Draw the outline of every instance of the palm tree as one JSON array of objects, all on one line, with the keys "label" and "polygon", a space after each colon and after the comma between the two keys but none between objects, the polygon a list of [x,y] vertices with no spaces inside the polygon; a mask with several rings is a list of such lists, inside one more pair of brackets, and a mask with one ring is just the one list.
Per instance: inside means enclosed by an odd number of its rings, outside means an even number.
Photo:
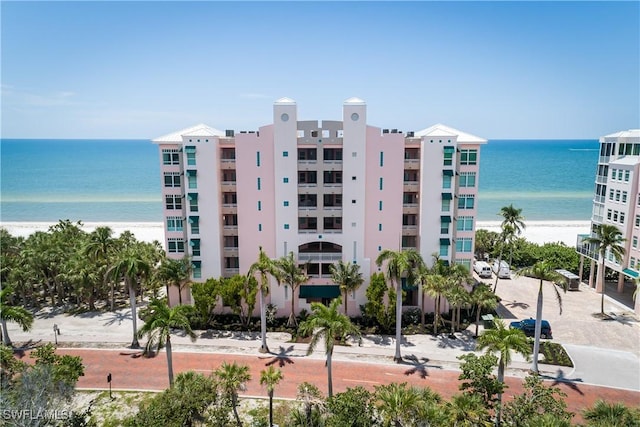
[{"label": "palm tree", "polygon": [[171,308],[162,300],[153,300],[149,305],[150,310],[149,315],[144,324],[138,332],[138,339],[148,335],[148,340],[145,346],[145,354],[160,350],[165,345],[168,367],[169,385],[173,386],[174,375],[173,373],[172,354],[171,335],[172,329],[178,329],[185,332],[194,342],[198,336],[191,329],[190,324],[185,312],[186,306],[178,306]]},{"label": "palm tree", "polygon": [[329,308],[323,304],[315,302],[311,304],[311,314],[308,319],[302,322],[299,327],[301,334],[305,335],[312,335],[307,354],[310,355],[314,350],[320,340],[324,340],[328,381],[328,394],[330,398],[333,396],[332,379],[332,356],[335,343],[342,341],[349,335],[361,336],[358,327],[352,323],[348,316],[339,313],[338,308],[341,302],[339,297],[331,301]]},{"label": "palm tree", "polygon": [[347,262],[346,263],[341,260],[336,264],[331,264],[329,267],[331,275],[331,279],[337,284],[338,284],[344,297],[344,314],[348,315],[347,301],[348,297],[348,293],[354,291],[364,283],[364,279],[360,270],[360,265],[355,263]]},{"label": "palm tree", "polygon": [[241,391],[246,390],[246,384],[251,378],[249,371],[249,367],[245,365],[239,365],[235,362],[231,363],[224,362],[214,373],[220,381],[220,384],[225,394],[231,401],[234,414],[236,421],[239,426],[243,426],[237,410],[238,402],[238,392]]},{"label": "palm tree", "polygon": [[[521,330],[508,328],[502,320],[497,320],[494,322],[495,328],[485,330],[479,337],[477,341],[478,349],[486,349],[488,353],[499,352],[498,379],[500,383],[504,384],[504,377],[505,367],[510,364],[512,352],[516,352],[528,358],[531,350],[526,335]],[[502,393],[498,393],[498,402],[496,412],[496,425],[500,425]]]},{"label": "palm tree", "polygon": [[[515,208],[512,203],[508,206],[501,207],[500,214],[503,218],[501,226],[504,230],[508,225],[513,231],[512,237],[520,236],[522,232],[526,227],[522,213],[522,209]],[[510,247],[510,260],[509,265],[512,266],[513,241],[511,241],[509,245]]]},{"label": "palm tree", "polygon": [[[543,285],[544,281],[558,283],[562,285],[566,293],[566,285],[563,276],[559,274],[552,268],[550,264],[544,261],[540,261],[532,266],[519,270],[518,274],[530,276],[540,280],[537,301],[535,328],[532,371],[538,374],[538,357],[540,345],[540,341],[542,320],[543,298]],[[559,304],[560,314],[562,314],[562,299],[560,293],[555,285],[551,283],[556,295]]]},{"label": "palm tree", "polygon": [[[106,227],[97,227],[93,232],[89,234],[88,240],[84,247],[84,254],[98,264],[99,273],[101,278],[109,264],[109,259],[114,254],[116,247],[116,240],[112,237],[113,231],[110,227]],[[94,293],[92,288],[89,297],[89,306],[90,310],[95,310],[94,301]],[[111,298],[111,309],[113,312],[113,292]]]},{"label": "palm tree", "polygon": [[434,335],[438,335],[438,326],[441,320],[441,298],[448,288],[448,284],[446,279],[443,275],[436,273],[432,268],[432,271],[427,273],[423,276],[422,282],[424,283],[423,287],[426,293],[435,298],[435,308],[433,328],[434,330]]},{"label": "palm tree", "polygon": [[395,383],[375,387],[375,395],[378,401],[377,408],[379,414],[386,425],[391,425],[397,427],[401,427],[415,419],[415,411],[422,404],[421,393],[415,387],[408,387],[406,382],[401,384]]},{"label": "palm tree", "polygon": [[447,290],[446,297],[451,307],[452,314],[451,321],[451,326],[450,333],[451,337],[455,338],[454,334],[457,326],[459,322],[460,314],[460,308],[468,302],[469,298],[469,294],[462,284],[458,283],[453,283],[453,285]]},{"label": "palm tree", "polygon": [[123,277],[129,293],[132,319],[133,335],[132,348],[138,348],[140,347],[137,335],[137,318],[136,295],[136,287],[139,278],[149,276],[151,269],[149,262],[144,258],[142,253],[135,246],[127,247],[120,253],[119,253],[114,265],[108,270],[107,274],[112,274],[113,280],[116,281]]},{"label": "palm tree", "polygon": [[266,339],[266,296],[269,292],[269,276],[272,276],[277,282],[279,284],[281,280],[281,271],[276,260],[270,259],[260,245],[259,250],[259,256],[257,261],[251,265],[247,274],[247,280],[251,277],[257,274],[259,277],[259,292],[258,290],[260,305],[261,329],[262,340],[260,350],[261,353],[265,353],[269,352]]},{"label": "palm tree", "polygon": [[179,305],[182,305],[182,290],[190,283],[191,269],[191,261],[189,257],[185,255],[183,258],[179,259],[165,258],[160,265],[158,272],[158,278],[166,283],[166,290],[167,298],[169,298],[169,287],[174,286],[178,288]]},{"label": "palm tree", "polygon": [[266,385],[269,398],[269,427],[273,427],[273,401],[275,386],[283,379],[283,375],[281,370],[273,367],[274,366],[270,366],[265,370],[261,371],[260,385]]},{"label": "palm tree", "polygon": [[489,286],[483,283],[481,283],[474,287],[470,295],[471,299],[471,303],[476,306],[476,315],[475,336],[477,339],[478,333],[478,329],[480,317],[482,309],[494,310],[498,304],[496,295],[492,292]]},{"label": "palm tree", "polygon": [[393,284],[395,281],[396,289],[396,348],[394,357],[394,361],[400,363],[402,359],[400,348],[401,341],[402,319],[402,297],[403,293],[402,286],[402,279],[406,278],[408,284],[413,284],[418,282],[418,274],[424,262],[419,252],[414,249],[410,249],[401,251],[394,251],[386,249],[379,254],[375,262],[379,266],[386,262],[387,264],[386,278]]},{"label": "palm tree", "polygon": [[619,402],[608,402],[598,399],[593,406],[583,410],[583,416],[587,422],[586,426],[635,426],[640,418],[640,412],[638,409],[630,408]]},{"label": "palm tree", "polygon": [[13,294],[13,287],[4,285],[6,286],[0,290],[0,318],[2,329],[2,342],[6,345],[11,347],[12,343],[8,333],[7,324],[7,320],[18,324],[22,329],[25,332],[29,331],[32,327],[34,319],[33,314],[23,307],[10,305],[8,301],[9,296]]},{"label": "palm tree", "polygon": [[462,427],[464,426],[473,427],[491,425],[489,421],[489,413],[481,397],[477,394],[465,393],[452,396],[450,400],[444,405],[448,418],[449,425]]},{"label": "palm tree", "polygon": [[596,228],[594,236],[584,239],[584,242],[595,245],[599,253],[600,264],[598,271],[600,278],[599,282],[601,286],[601,316],[604,316],[605,277],[605,259],[607,254],[611,254],[616,260],[621,261],[626,253],[625,249],[623,245],[624,239],[621,232],[616,226],[609,224],[599,224]]},{"label": "palm tree", "polygon": [[291,289],[291,312],[287,323],[289,327],[297,326],[297,321],[295,313],[295,304],[296,298],[295,293],[297,288],[302,284],[307,282],[309,278],[307,277],[305,273],[299,266],[297,261],[294,256],[293,252],[290,252],[288,256],[282,257],[278,260],[278,264],[281,275],[281,281],[289,285]]}]

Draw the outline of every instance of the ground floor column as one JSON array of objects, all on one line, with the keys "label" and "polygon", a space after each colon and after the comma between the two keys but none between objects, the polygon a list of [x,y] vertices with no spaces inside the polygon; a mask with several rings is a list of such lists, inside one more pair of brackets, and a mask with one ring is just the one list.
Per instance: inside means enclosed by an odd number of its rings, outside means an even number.
[{"label": "ground floor column", "polygon": [[[601,263],[597,263],[597,269],[595,281],[596,283],[595,290],[599,293],[603,292],[604,278],[604,277],[606,273],[606,266]],[[602,268],[602,272],[600,271]]]},{"label": "ground floor column", "polygon": [[582,283],[583,276],[584,260],[584,255],[582,254],[580,254],[579,274],[579,282]]},{"label": "ground floor column", "polygon": [[595,265],[595,261],[593,260],[592,259],[590,263],[589,280],[589,288],[593,288],[594,287],[594,283]]}]

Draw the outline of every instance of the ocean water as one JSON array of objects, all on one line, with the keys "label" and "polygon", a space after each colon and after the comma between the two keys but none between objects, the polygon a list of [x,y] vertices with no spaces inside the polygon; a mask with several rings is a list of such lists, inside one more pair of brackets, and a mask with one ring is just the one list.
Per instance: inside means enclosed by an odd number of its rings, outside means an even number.
[{"label": "ocean water", "polygon": [[[138,222],[161,222],[162,218],[161,184],[157,146],[146,140],[35,140],[1,139],[0,144],[0,221],[57,221],[61,219],[92,221]],[[598,140],[493,140],[481,148],[481,158],[478,203],[478,221],[499,220],[498,213],[501,207],[512,203],[522,210],[526,220],[589,220],[598,151]]]}]

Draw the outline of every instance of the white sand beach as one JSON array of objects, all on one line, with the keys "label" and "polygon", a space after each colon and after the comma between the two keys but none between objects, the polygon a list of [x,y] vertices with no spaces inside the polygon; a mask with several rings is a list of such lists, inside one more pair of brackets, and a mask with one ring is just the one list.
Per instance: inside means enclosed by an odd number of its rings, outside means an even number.
[{"label": "white sand beach", "polygon": [[[569,246],[575,246],[578,234],[584,234],[589,233],[590,221],[526,221],[526,228],[521,236],[534,243],[541,244],[549,242],[561,242]],[[164,242],[163,226],[162,222],[143,222],[139,223],[129,222],[118,223],[112,222],[86,222],[82,228],[89,233],[99,226],[108,226],[112,228],[115,236],[119,236],[123,231],[130,230],[138,240],[149,242],[155,241]],[[0,222],[0,227],[5,228],[11,235],[26,237],[37,231],[47,231],[49,227],[57,223],[51,222]],[[483,229],[500,232],[500,221],[477,221],[477,229]]]}]

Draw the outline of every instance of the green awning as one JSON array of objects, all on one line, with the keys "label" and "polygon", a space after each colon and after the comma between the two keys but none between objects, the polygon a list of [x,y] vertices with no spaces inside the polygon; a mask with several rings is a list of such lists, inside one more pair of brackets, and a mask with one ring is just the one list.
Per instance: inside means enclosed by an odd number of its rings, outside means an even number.
[{"label": "green awning", "polygon": [[199,222],[199,216],[189,216],[189,223],[194,224],[198,224]]},{"label": "green awning", "polygon": [[443,149],[445,153],[451,153],[455,151],[455,148],[450,146],[445,146]]},{"label": "green awning", "polygon": [[451,244],[450,239],[445,238],[441,238],[440,241],[440,245],[447,245],[447,246]]},{"label": "green awning", "polygon": [[196,249],[200,248],[200,239],[191,239],[190,244],[190,246]]},{"label": "green awning", "polygon": [[340,296],[340,290],[338,285],[301,285],[299,295],[300,298],[335,298]]},{"label": "green awning", "polygon": [[188,199],[191,200],[197,201],[198,199],[198,193],[188,193]]},{"label": "green awning", "polygon": [[187,170],[186,172],[188,176],[193,177],[195,177],[197,175],[197,171],[195,170]]},{"label": "green awning", "polygon": [[186,146],[184,151],[187,153],[195,153],[196,151],[196,147],[194,146]]},{"label": "green awning", "polygon": [[447,215],[442,215],[441,218],[441,222],[444,223],[451,223],[451,216]]},{"label": "green awning", "polygon": [[634,278],[638,278],[640,274],[636,271],[626,268],[628,269],[623,269],[623,273],[628,276]]},{"label": "green awning", "polygon": [[452,200],[452,194],[450,193],[442,193],[442,200]]},{"label": "green awning", "polygon": [[443,175],[446,176],[453,176],[454,174],[453,170],[443,170]]}]

